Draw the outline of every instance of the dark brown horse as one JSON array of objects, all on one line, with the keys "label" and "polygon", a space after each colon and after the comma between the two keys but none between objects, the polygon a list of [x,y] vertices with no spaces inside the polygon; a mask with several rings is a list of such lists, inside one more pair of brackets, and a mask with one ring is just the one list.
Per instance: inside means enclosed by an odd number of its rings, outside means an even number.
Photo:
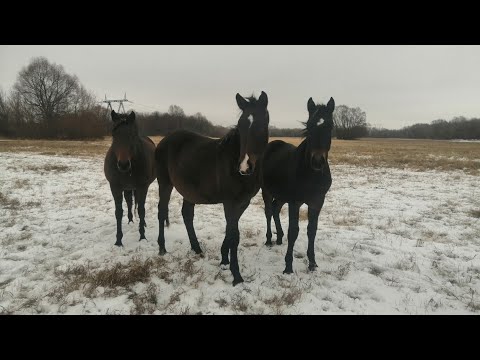
[{"label": "dark brown horse", "polygon": [[[230,264],[230,269],[233,275],[233,286],[243,281],[239,269],[237,254],[239,239],[238,221],[249,204],[251,199],[259,191],[260,181],[256,164],[268,142],[268,132],[269,114],[267,109],[268,99],[266,93],[262,92],[258,99],[251,97],[247,100],[238,94],[236,96],[237,103],[242,112],[236,127],[220,139],[213,139],[186,131],[177,131],[166,137],[158,144],[155,154],[157,165],[157,176],[160,200],[158,207],[159,231],[158,243],[160,256],[166,253],[164,231],[164,224],[168,218],[168,206],[173,186],[183,197],[182,214],[192,249],[198,254],[202,253],[193,225],[194,211],[195,204],[212,204],[223,203],[226,222],[226,233],[221,249],[222,260],[221,265]],[[228,255],[230,249],[230,262]]]},{"label": "dark brown horse", "polygon": [[288,245],[285,258],[286,266],[284,273],[292,273],[293,249],[299,230],[299,209],[305,202],[308,206],[308,225],[307,229],[308,243],[307,255],[309,262],[309,270],[314,270],[317,266],[315,261],[314,244],[319,215],[325,200],[325,196],[330,188],[332,181],[328,160],[328,154],[331,144],[331,136],[333,128],[333,113],[335,105],[333,98],[330,99],[327,105],[316,105],[310,97],[307,104],[309,117],[304,130],[305,140],[297,147],[279,140],[269,143],[265,151],[261,166],[262,194],[265,204],[265,213],[267,221],[266,245],[272,246],[271,218],[273,214],[277,232],[277,245],[282,243],[283,233],[279,216],[282,206],[287,202],[289,209]]},{"label": "dark brown horse", "polygon": [[138,130],[135,119],[135,113],[131,112],[128,116],[125,114],[118,114],[112,111],[111,115],[113,123],[112,136],[112,144],[106,155],[104,165],[104,170],[105,176],[109,182],[111,190],[115,203],[115,214],[117,222],[117,228],[116,241],[115,245],[122,246],[122,218],[123,214],[122,203],[122,192],[127,203],[129,223],[133,222],[132,205],[132,194],[134,195],[135,203],[138,207],[140,240],[145,239],[145,201],[149,185],[153,182],[156,176],[155,167],[155,145],[152,140],[147,137],[139,137]]}]

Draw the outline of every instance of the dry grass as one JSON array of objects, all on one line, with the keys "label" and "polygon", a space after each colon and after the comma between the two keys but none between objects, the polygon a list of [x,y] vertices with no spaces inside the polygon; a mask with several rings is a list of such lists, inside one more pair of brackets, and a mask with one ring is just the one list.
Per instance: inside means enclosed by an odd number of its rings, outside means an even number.
[{"label": "dry grass", "polygon": [[55,271],[56,276],[61,279],[61,285],[52,290],[48,295],[58,299],[63,299],[71,292],[82,289],[87,296],[91,296],[96,288],[102,287],[108,290],[114,290],[118,287],[128,287],[139,282],[145,283],[149,280],[152,274],[161,271],[165,261],[163,258],[151,258],[144,260],[134,257],[127,264],[117,263],[100,270],[92,269],[88,265],[81,265],[71,266],[62,271]]},{"label": "dry grass", "polygon": [[[480,162],[478,156],[480,152],[480,143],[467,143],[433,140],[395,139],[379,139],[370,138],[350,141],[333,139],[328,161],[332,164],[343,164],[374,167],[407,168],[415,170],[440,170],[444,171],[455,170],[463,170],[468,173],[476,175],[480,174]],[[270,141],[279,139],[299,146],[301,138],[270,138]]]},{"label": "dry grass", "polygon": [[147,288],[145,292],[141,294],[136,294],[136,293],[132,296],[132,300],[134,304],[131,310],[131,314],[137,315],[142,314],[152,314],[157,308],[157,298],[158,288],[155,284],[151,283]]},{"label": "dry grass", "polygon": [[[361,166],[404,168],[409,168],[415,170],[462,170],[475,175],[480,174],[480,162],[478,158],[480,151],[480,143],[467,142],[468,143],[433,140],[393,139],[379,139],[370,138],[350,141],[333,139],[329,156],[330,164],[345,164]],[[23,151],[51,155],[78,156],[104,156],[111,143],[111,137],[106,137],[102,140],[90,141],[25,140],[12,140],[0,141],[0,152],[14,152]],[[283,140],[298,146],[301,142],[302,138],[279,138],[271,137],[269,141],[278,140]],[[151,139],[157,144],[163,137],[154,135]]]},{"label": "dry grass", "polygon": [[29,165],[23,168],[26,170],[38,172],[65,172],[69,170],[69,167],[64,165],[45,164],[40,166],[34,165]]},{"label": "dry grass", "polygon": [[[0,141],[0,152],[31,152],[46,155],[79,156],[104,156],[111,144],[111,137],[106,137],[102,140],[80,141],[40,140],[8,140]],[[163,138],[160,136],[152,136],[151,138],[156,145]]]},{"label": "dry grass", "polygon": [[24,188],[29,187],[29,181],[26,179],[21,180],[17,179],[16,181],[15,179],[14,188],[16,189],[20,189]]},{"label": "dry grass", "polygon": [[18,208],[20,205],[20,201],[16,200],[18,199],[11,198],[5,195],[1,192],[0,193],[0,205],[1,207],[6,209],[13,210],[18,209]]},{"label": "dry grass", "polygon": [[16,211],[26,209],[28,209],[32,207],[37,207],[41,205],[41,202],[35,201],[20,202],[18,199],[12,198],[0,192],[0,207],[10,210]]},{"label": "dry grass", "polygon": [[476,209],[478,210],[471,210],[469,214],[471,214],[469,215],[475,218],[480,218],[480,209]]},{"label": "dry grass", "polygon": [[260,235],[262,230],[258,229],[247,228],[242,232],[243,238],[250,239],[254,238]]},{"label": "dry grass", "polygon": [[308,221],[308,208],[300,208],[299,213],[299,221]]},{"label": "dry grass", "polygon": [[280,283],[279,285],[284,288],[281,294],[277,294],[262,300],[274,314],[279,315],[284,314],[285,310],[295,305],[302,297],[304,293],[308,292],[309,287],[305,288],[298,284],[284,283],[285,284]]}]

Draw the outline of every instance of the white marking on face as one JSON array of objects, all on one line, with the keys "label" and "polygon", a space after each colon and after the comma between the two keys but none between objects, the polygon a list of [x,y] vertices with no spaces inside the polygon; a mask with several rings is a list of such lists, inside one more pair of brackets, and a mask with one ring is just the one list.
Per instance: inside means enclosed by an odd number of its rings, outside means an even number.
[{"label": "white marking on face", "polygon": [[245,158],[243,160],[240,165],[240,170],[241,172],[245,172],[247,171],[249,166],[248,165],[248,161],[249,157],[248,154],[245,154]]},{"label": "white marking on face", "polygon": [[321,117],[317,123],[317,126],[319,126],[324,123],[324,119],[322,118]]},{"label": "white marking on face", "polygon": [[249,128],[250,128],[253,122],[253,116],[251,113],[248,117],[249,122],[250,120]]}]

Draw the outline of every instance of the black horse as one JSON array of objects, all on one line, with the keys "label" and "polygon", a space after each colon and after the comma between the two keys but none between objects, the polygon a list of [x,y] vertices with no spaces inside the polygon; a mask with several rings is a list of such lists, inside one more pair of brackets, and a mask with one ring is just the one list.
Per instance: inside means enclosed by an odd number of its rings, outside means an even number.
[{"label": "black horse", "polygon": [[155,145],[152,140],[147,137],[139,137],[138,130],[135,119],[135,113],[131,112],[128,116],[125,114],[118,114],[112,110],[111,115],[113,123],[112,136],[112,144],[105,157],[104,168],[105,177],[109,181],[111,190],[115,203],[115,214],[117,222],[117,228],[116,241],[115,245],[122,246],[122,218],[123,214],[122,203],[122,191],[128,206],[128,215],[129,223],[133,222],[132,205],[132,194],[134,195],[135,203],[138,207],[140,240],[145,239],[145,201],[149,185],[153,182],[156,176],[154,154],[155,156]]},{"label": "black horse", "polygon": [[[183,130],[177,131],[165,137],[158,145],[155,152],[160,199],[158,206],[159,232],[158,242],[160,255],[166,254],[164,231],[164,224],[168,218],[168,206],[173,186],[183,197],[182,214],[192,249],[198,254],[202,253],[193,225],[194,211],[195,204],[212,204],[223,203],[226,222],[226,233],[221,249],[222,260],[221,265],[229,265],[234,278],[233,285],[243,282],[239,269],[237,254],[239,239],[238,221],[248,206],[252,197],[256,195],[260,187],[259,172],[256,167],[257,160],[261,157],[268,142],[268,134],[269,114],[267,109],[268,101],[266,93],[262,92],[258,99],[252,96],[248,100],[237,94],[236,101],[242,112],[237,125],[221,139],[213,139]],[[230,249],[230,264],[228,256]]]},{"label": "black horse", "polygon": [[293,249],[299,230],[299,209],[305,202],[308,206],[308,225],[307,229],[308,241],[307,255],[309,262],[309,270],[314,270],[317,266],[315,261],[314,242],[317,229],[318,218],[324,202],[326,194],[330,188],[332,181],[328,160],[328,152],[330,149],[333,124],[334,101],[331,97],[327,105],[316,105],[310,97],[307,104],[309,117],[304,130],[305,140],[297,147],[279,140],[269,143],[265,151],[261,165],[262,193],[265,205],[265,213],[267,221],[266,245],[272,246],[271,218],[273,214],[277,232],[277,245],[282,243],[283,233],[279,216],[282,206],[287,202],[289,210],[288,247],[285,258],[286,266],[284,273],[292,273]]}]

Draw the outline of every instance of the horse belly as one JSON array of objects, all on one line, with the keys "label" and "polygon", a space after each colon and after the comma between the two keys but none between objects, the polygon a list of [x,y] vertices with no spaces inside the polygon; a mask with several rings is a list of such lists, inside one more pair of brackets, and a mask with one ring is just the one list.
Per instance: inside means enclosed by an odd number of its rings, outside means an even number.
[{"label": "horse belly", "polygon": [[183,198],[192,203],[197,204],[215,204],[221,202],[219,196],[214,189],[208,189],[204,187],[208,186],[214,186],[214,184],[197,181],[198,180],[191,177],[177,176],[174,175],[170,177],[173,185],[177,191],[181,194]]}]

